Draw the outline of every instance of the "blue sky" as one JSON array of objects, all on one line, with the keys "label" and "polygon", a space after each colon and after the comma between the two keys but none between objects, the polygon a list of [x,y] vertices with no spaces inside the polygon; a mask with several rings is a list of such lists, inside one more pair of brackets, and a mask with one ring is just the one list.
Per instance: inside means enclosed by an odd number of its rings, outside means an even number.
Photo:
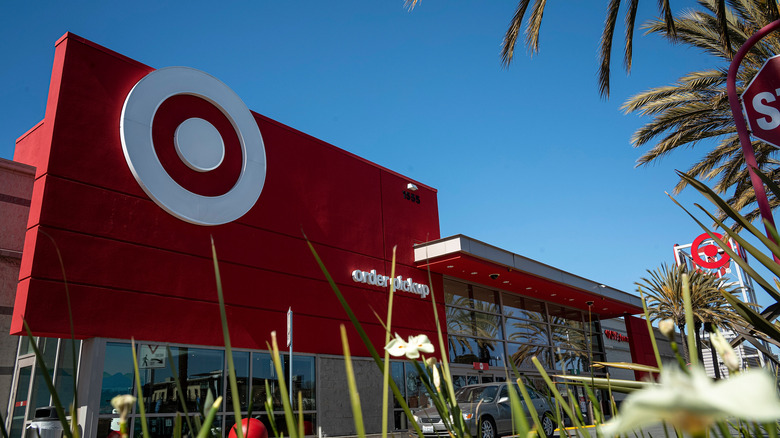
[{"label": "blue sky", "polygon": [[[409,13],[400,1],[168,2],[4,2],[0,8],[0,99],[6,107],[0,120],[0,157],[12,159],[14,140],[43,118],[56,39],[69,31],[156,68],[179,65],[202,69],[226,83],[255,111],[438,189],[442,235],[463,234],[630,293],[647,270],[673,260],[673,245],[689,243],[702,231],[665,195],[678,181],[674,169],[685,169],[711,146],[707,144],[673,154],[651,167],[635,168],[635,161],[643,151],[631,148],[630,135],[646,121],[635,115],[623,115],[619,106],[632,94],[669,83],[689,71],[712,66],[713,61],[698,52],[636,33],[634,69],[628,78],[622,68],[622,28],[617,31],[611,99],[599,98],[596,82],[597,54],[606,1],[548,1],[541,36],[541,53],[530,58],[522,46],[509,70],[500,66],[500,44],[517,2],[494,2],[425,0]],[[645,0],[640,3],[640,22],[656,16],[656,1]],[[706,202],[689,188],[678,198],[685,206]],[[692,1],[672,0],[675,10],[691,7]]]}]

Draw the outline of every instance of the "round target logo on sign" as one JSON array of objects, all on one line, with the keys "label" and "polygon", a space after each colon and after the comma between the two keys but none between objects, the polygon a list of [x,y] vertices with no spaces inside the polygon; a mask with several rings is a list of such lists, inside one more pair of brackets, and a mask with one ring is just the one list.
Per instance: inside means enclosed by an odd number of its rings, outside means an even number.
[{"label": "round target logo on sign", "polygon": [[[690,252],[693,260],[695,264],[703,268],[710,269],[719,269],[729,264],[730,258],[718,245],[712,242],[702,246],[703,241],[712,238],[706,233],[700,235],[693,241]],[[718,233],[712,233],[719,239],[723,239],[722,235]],[[706,259],[702,258],[702,252]]]},{"label": "round target logo on sign", "polygon": [[128,94],[123,107],[120,122],[120,134],[123,151],[130,170],[141,187],[153,201],[169,213],[185,221],[200,225],[218,225],[232,222],[245,214],[254,206],[262,191],[266,175],[266,160],[263,140],[253,116],[240,98],[221,81],[201,71],[185,67],[170,67],[153,71],[139,81]]}]

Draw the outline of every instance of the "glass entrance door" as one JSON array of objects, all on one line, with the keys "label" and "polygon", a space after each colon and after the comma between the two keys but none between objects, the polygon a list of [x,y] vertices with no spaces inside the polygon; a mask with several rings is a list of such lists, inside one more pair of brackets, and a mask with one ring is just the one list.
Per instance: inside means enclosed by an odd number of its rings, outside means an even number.
[{"label": "glass entrance door", "polygon": [[9,408],[10,413],[9,438],[21,438],[24,434],[27,419],[35,412],[29,413],[30,405],[31,379],[35,362],[35,357],[28,357],[17,361],[12,388],[12,395],[13,405]]}]

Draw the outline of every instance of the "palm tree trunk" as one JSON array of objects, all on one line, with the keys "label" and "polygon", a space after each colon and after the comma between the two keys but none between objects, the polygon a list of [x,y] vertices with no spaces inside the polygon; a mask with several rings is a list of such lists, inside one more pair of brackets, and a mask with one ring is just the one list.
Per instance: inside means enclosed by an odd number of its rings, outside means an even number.
[{"label": "palm tree trunk", "polygon": [[689,349],[687,343],[687,337],[685,334],[685,326],[686,325],[682,324],[678,326],[680,332],[681,342],[680,342],[683,348],[683,358],[686,364],[690,363],[690,358]]},{"label": "palm tree trunk", "polygon": [[700,335],[702,323],[698,320],[694,325],[696,331],[695,332],[696,352],[699,359],[699,363],[702,364],[704,363],[703,355],[701,345],[701,335]]}]

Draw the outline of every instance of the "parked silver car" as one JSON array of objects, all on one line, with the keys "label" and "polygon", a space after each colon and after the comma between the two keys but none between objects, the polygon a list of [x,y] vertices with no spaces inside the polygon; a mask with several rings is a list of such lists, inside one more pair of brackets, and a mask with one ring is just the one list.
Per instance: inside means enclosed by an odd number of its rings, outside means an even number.
[{"label": "parked silver car", "polygon": [[[480,438],[492,438],[513,433],[512,413],[507,385],[506,381],[494,383],[466,386],[458,389],[455,394],[456,400],[472,436]],[[420,426],[424,435],[428,437],[448,436],[448,433],[435,406],[432,406],[413,412],[414,419]],[[547,400],[532,389],[526,386],[530,397],[539,417],[542,428],[548,437],[552,437],[556,426],[554,416]],[[532,426],[532,420],[528,408],[523,401],[523,406],[527,420]],[[519,396],[519,389],[515,388]]]}]

